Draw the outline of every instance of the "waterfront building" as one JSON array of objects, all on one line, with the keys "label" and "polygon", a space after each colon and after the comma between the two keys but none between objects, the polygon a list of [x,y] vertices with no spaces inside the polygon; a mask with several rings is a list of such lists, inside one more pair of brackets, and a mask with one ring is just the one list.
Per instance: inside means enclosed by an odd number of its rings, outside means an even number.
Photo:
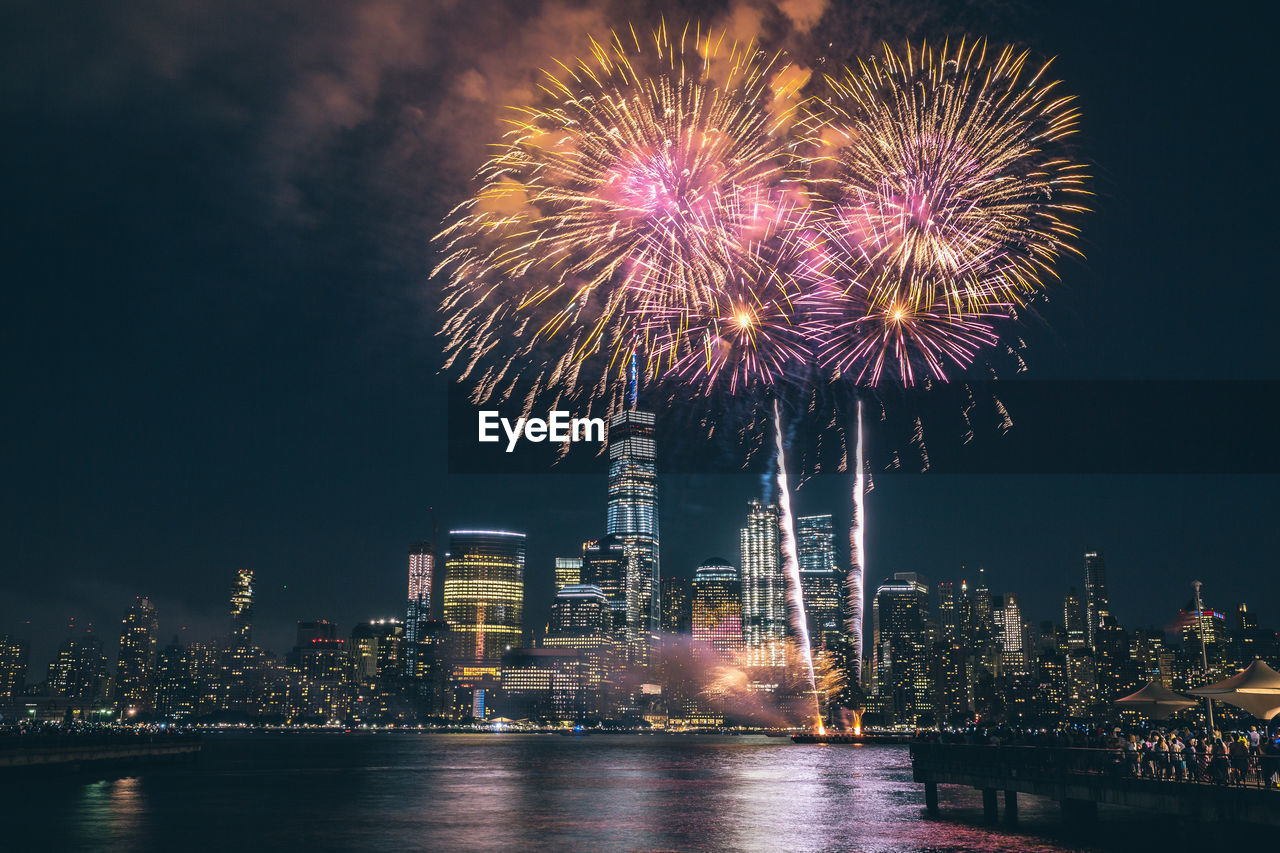
[{"label": "waterfront building", "polygon": [[434,542],[419,542],[410,547],[408,564],[408,593],[405,622],[405,634],[407,671],[411,676],[417,674],[420,668],[418,658],[420,645],[423,641],[423,625],[431,616],[431,599],[436,563]]},{"label": "waterfront building", "polygon": [[779,512],[777,506],[752,499],[749,504],[747,524],[740,532],[743,636],[748,665],[756,667],[782,667],[785,663],[784,645],[786,632],[785,587],[779,551]]},{"label": "waterfront building", "polygon": [[[630,406],[617,412],[610,421],[608,435],[609,469],[607,491],[607,534],[615,538],[631,555],[625,583],[626,635],[629,657],[638,662],[646,661],[651,635],[658,630],[660,614],[660,553],[655,431],[654,413],[637,408],[633,390]],[[596,582],[584,574],[583,581],[590,583]]]},{"label": "waterfront building", "polygon": [[602,716],[606,713],[611,679],[618,666],[618,646],[614,629],[612,608],[601,590],[594,585],[571,585],[560,589],[552,605],[547,630],[542,643],[543,647],[575,650],[579,655],[574,665],[579,678],[578,691],[569,707],[579,716]]},{"label": "waterfront building", "polygon": [[49,664],[46,683],[49,690],[53,695],[70,699],[79,708],[96,710],[111,698],[114,684],[108,674],[108,666],[101,639],[91,632],[91,624],[83,634],[69,636],[60,646],[53,661]]},{"label": "waterfront building", "polygon": [[217,705],[220,711],[238,714],[251,713],[256,709],[258,691],[264,677],[261,670],[262,656],[252,641],[254,605],[254,572],[248,569],[239,569],[236,574],[230,596],[230,635],[221,655]]},{"label": "waterfront building", "polygon": [[815,648],[832,648],[844,639],[845,633],[842,619],[845,578],[837,565],[833,521],[832,515],[802,516],[796,519],[796,540],[802,595],[805,607],[811,646]]},{"label": "waterfront building", "polygon": [[923,715],[932,714],[929,657],[932,643],[929,619],[929,587],[916,572],[904,572],[887,579],[877,588],[873,603],[873,642],[875,691],[884,709],[897,722],[916,724]]},{"label": "waterfront building", "polygon": [[496,675],[500,667],[502,653],[521,644],[524,600],[525,539],[524,533],[496,530],[453,530],[450,534],[450,551],[446,562],[443,595],[443,617],[449,626],[454,678],[468,679],[487,674]]},{"label": "waterfront building", "polygon": [[694,642],[711,649],[723,660],[735,659],[744,646],[742,610],[742,586],[738,571],[724,560],[711,558],[704,561],[696,571],[692,582],[691,631]]},{"label": "waterfront building", "polygon": [[122,623],[116,677],[116,707],[122,715],[130,716],[151,710],[155,702],[154,689],[158,624],[156,608],[149,598],[140,596],[126,611]]},{"label": "waterfront building", "polygon": [[8,699],[23,695],[28,667],[28,657],[27,644],[19,638],[9,634],[2,634],[0,638],[0,699]]},{"label": "waterfront building", "polygon": [[158,651],[155,675],[156,694],[155,709],[157,714],[166,719],[185,721],[195,717],[199,704],[199,692],[187,648],[181,644],[178,637],[174,636],[171,641]]},{"label": "waterfront building", "polygon": [[498,704],[504,716],[520,719],[555,722],[580,721],[594,714],[596,692],[592,689],[584,654],[574,647],[545,647],[541,648],[513,648],[504,653],[501,660],[501,689]]}]

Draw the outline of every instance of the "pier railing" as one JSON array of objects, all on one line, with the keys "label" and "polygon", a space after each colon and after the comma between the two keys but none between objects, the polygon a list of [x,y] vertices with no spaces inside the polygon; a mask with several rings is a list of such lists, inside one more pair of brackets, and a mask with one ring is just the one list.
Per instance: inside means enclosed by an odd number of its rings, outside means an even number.
[{"label": "pier railing", "polygon": [[1245,766],[1233,765],[1229,757],[1212,758],[1207,765],[1201,765],[1195,757],[1188,757],[1184,764],[1141,753],[1136,756],[1121,749],[1003,745],[985,745],[914,742],[910,745],[913,762],[919,756],[939,766],[953,764],[971,769],[981,768],[1047,776],[1090,775],[1119,780],[1143,780],[1173,784],[1218,785],[1230,787],[1251,787],[1280,792],[1271,781],[1271,775],[1280,770],[1280,755],[1251,756]]},{"label": "pier railing", "polygon": [[982,790],[985,818],[995,821],[998,791],[1004,790],[1007,818],[1016,819],[1017,793],[1047,797],[1060,802],[1069,821],[1091,822],[1099,803],[1151,810],[1207,821],[1233,821],[1280,827],[1280,791],[1270,780],[1277,767],[1276,756],[1266,754],[1242,770],[1231,768],[1229,759],[1212,761],[1207,768],[1189,767],[1181,773],[1177,765],[1150,762],[1119,749],[935,743],[916,741],[910,745],[914,780],[925,784],[926,806],[930,814],[938,811],[937,785],[960,785]]}]

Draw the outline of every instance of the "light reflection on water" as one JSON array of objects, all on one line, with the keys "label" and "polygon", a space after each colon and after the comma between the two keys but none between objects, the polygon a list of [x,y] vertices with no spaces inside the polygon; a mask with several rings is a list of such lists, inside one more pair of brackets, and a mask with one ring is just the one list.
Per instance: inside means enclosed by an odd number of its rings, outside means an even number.
[{"label": "light reflection on water", "polygon": [[[803,745],[766,737],[714,737],[355,734],[239,734],[209,736],[199,763],[151,770],[139,776],[103,781],[68,779],[39,781],[0,801],[18,807],[15,823],[54,850],[315,849],[544,850],[620,850],[727,849],[747,851],[863,850],[868,851],[1014,850],[1055,851],[1081,849],[1063,833],[1056,803],[1021,796],[1018,830],[984,827],[978,791],[941,786],[943,821],[924,818],[922,786],[912,782],[906,748]],[[1118,810],[1104,813],[1102,837],[1121,849],[1134,840],[1156,841],[1163,824],[1153,817]]]}]

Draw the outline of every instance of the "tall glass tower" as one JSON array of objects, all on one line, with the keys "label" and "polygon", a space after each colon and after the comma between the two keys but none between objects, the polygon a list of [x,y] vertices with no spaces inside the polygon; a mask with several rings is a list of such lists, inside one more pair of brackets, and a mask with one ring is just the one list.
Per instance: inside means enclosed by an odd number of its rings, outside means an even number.
[{"label": "tall glass tower", "polygon": [[797,554],[798,558],[802,593],[807,619],[811,645],[815,648],[832,646],[842,638],[844,632],[841,615],[844,581],[843,575],[837,567],[833,519],[829,514],[796,518]]},{"label": "tall glass tower", "polygon": [[423,635],[423,625],[431,617],[431,595],[436,562],[434,543],[420,542],[411,546],[409,556],[408,593],[405,624],[405,636],[409,677],[417,677],[419,673],[419,645],[426,639]]},{"label": "tall glass tower", "polygon": [[454,677],[465,679],[498,674],[505,649],[520,646],[522,634],[525,556],[525,534],[499,530],[451,530],[450,535],[450,550],[446,561],[443,591],[443,616],[449,626]]},{"label": "tall glass tower", "polygon": [[744,642],[749,665],[779,667],[785,665],[785,652],[784,648],[786,619],[785,586],[779,551],[779,511],[777,506],[753,499],[750,503],[747,525],[740,533],[741,552],[742,612]]},{"label": "tall glass tower", "polygon": [[609,459],[607,519],[606,532],[621,542],[632,557],[626,584],[627,640],[633,660],[647,660],[648,639],[659,625],[659,552],[658,501],[654,414],[634,407],[620,410],[611,420],[609,430]]}]

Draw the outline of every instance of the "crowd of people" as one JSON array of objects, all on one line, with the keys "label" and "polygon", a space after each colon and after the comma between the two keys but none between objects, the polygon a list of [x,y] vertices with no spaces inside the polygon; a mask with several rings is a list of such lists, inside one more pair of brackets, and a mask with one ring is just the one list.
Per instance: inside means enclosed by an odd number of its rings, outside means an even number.
[{"label": "crowd of people", "polygon": [[1273,733],[1254,725],[1244,730],[1231,732],[1211,731],[1204,728],[1155,728],[1126,732],[1122,729],[1028,729],[1004,726],[921,732],[917,735],[920,740],[978,745],[1065,748],[1104,750],[1109,754],[1106,763],[1097,765],[1134,778],[1280,788],[1280,728]]}]

